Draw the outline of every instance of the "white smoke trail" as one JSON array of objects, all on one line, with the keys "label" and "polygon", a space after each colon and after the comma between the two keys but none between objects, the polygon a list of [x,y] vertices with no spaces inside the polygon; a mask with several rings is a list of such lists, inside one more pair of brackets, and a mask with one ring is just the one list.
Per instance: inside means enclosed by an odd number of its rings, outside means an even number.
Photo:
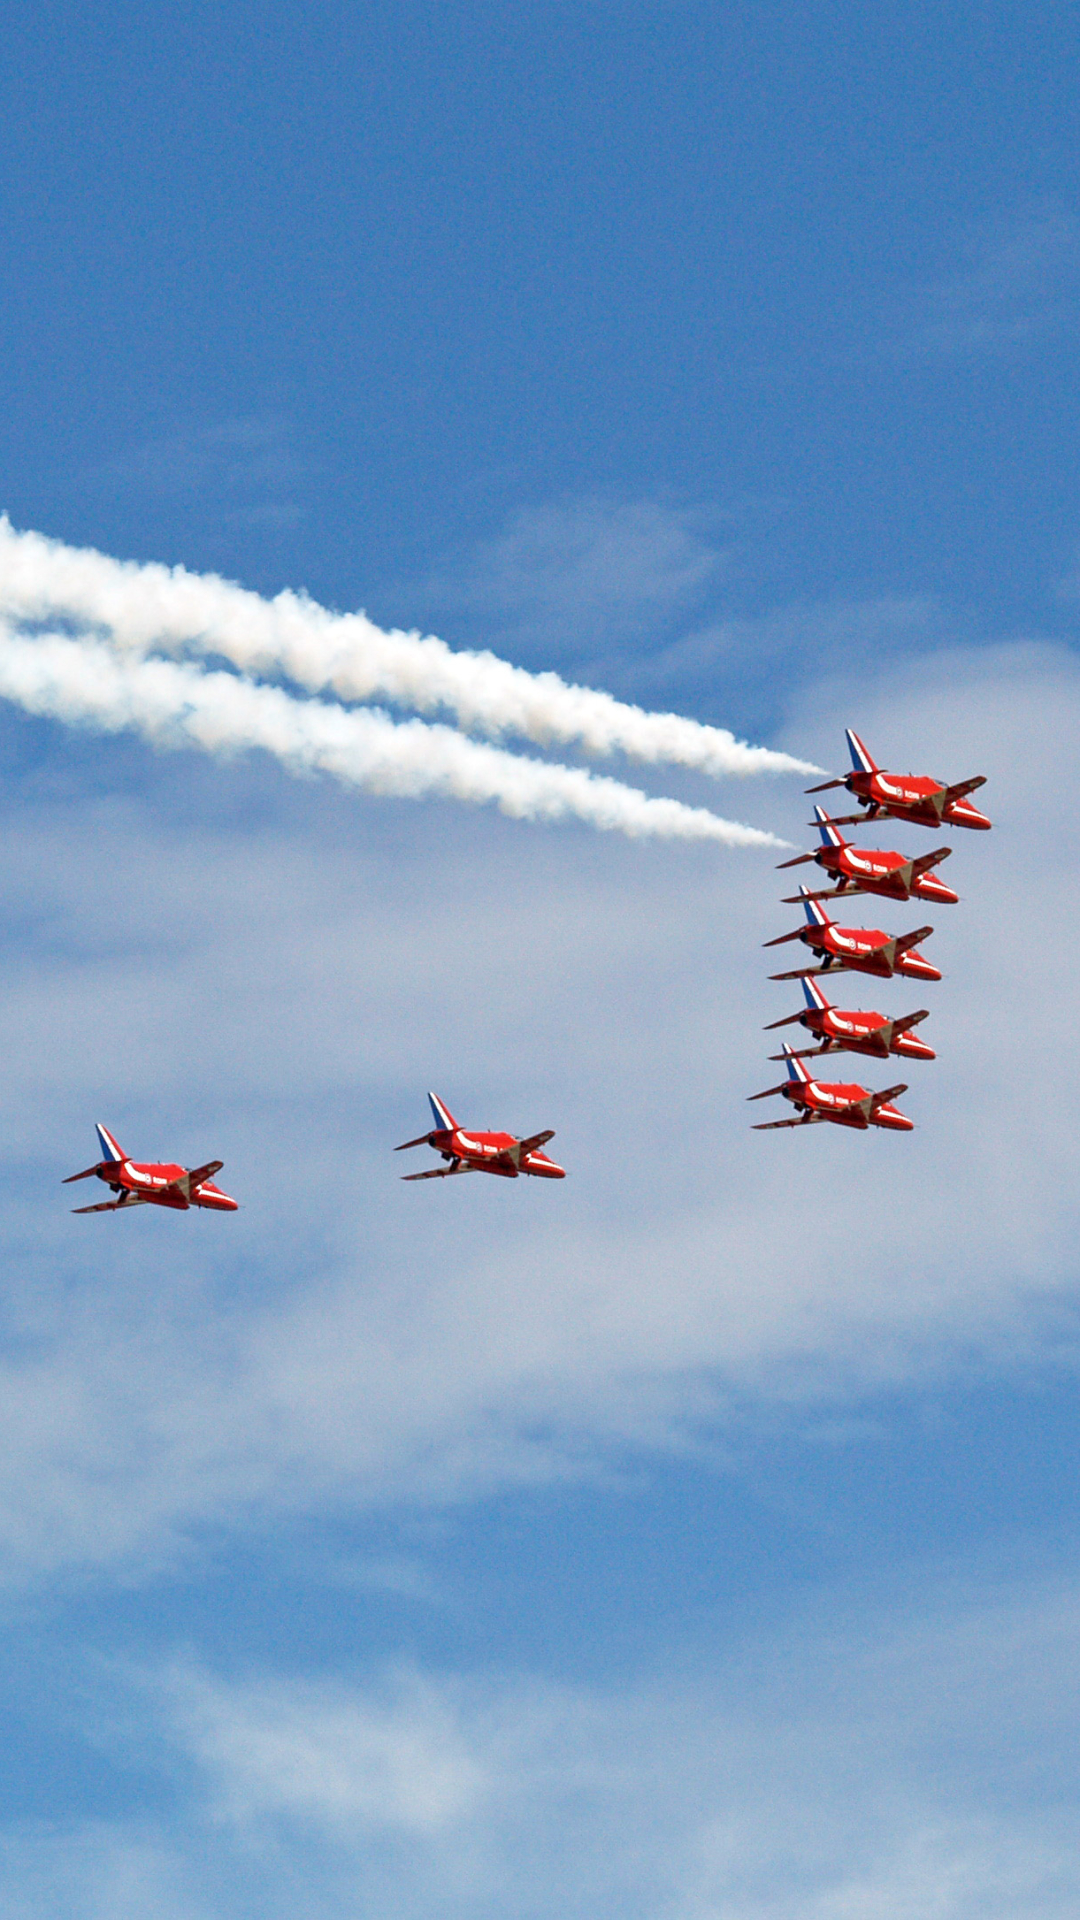
[{"label": "white smoke trail", "polygon": [[163,651],[219,655],[252,675],[280,672],[311,693],[329,691],[349,702],[377,697],[422,713],[448,709],[462,727],[497,740],[510,733],[542,745],[574,743],[599,756],[619,751],[644,762],[677,764],[716,776],[762,772],[820,773],[812,763],[738,741],[731,733],[673,714],[648,712],[603,692],[570,684],[552,672],[533,674],[487,652],[455,651],[435,637],[380,629],[363,614],[334,614],[302,594],[284,591],[270,601],[217,577],[159,565],[117,561],[96,551],[73,548],[33,532],[19,533],[0,517],[0,612],[19,622],[69,618],[77,625],[106,629],[116,645],[132,652]]},{"label": "white smoke trail", "polygon": [[53,634],[22,635],[0,620],[0,695],[33,713],[110,732],[132,729],[161,747],[197,746],[215,755],[262,748],[295,772],[321,772],[369,792],[398,797],[444,796],[478,804],[493,802],[511,817],[552,822],[572,818],[629,835],[711,840],[734,846],[786,846],[770,833],[573,768],[538,761],[470,740],[453,729],[416,720],[396,724],[383,712],[295,698],[277,687],[256,685],[231,673],[157,659],[128,659],[100,640]]}]

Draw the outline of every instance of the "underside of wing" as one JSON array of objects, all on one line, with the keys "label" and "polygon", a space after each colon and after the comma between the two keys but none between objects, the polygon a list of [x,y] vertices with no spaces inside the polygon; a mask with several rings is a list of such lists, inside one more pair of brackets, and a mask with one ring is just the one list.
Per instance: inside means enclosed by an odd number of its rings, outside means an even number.
[{"label": "underside of wing", "polygon": [[751,1130],[773,1130],[811,1125],[826,1117],[822,1115],[808,1113],[797,1119],[791,1118],[769,1123],[757,1123]]},{"label": "underside of wing", "polygon": [[145,1203],[144,1196],[129,1193],[118,1200],[101,1203],[77,1209],[72,1209],[72,1213],[83,1214],[95,1213],[103,1211],[126,1210],[133,1206]]},{"label": "underside of wing", "polygon": [[413,1175],[401,1177],[406,1181],[417,1181],[435,1178],[451,1177],[467,1170],[460,1163],[456,1163],[449,1167],[430,1169]]}]

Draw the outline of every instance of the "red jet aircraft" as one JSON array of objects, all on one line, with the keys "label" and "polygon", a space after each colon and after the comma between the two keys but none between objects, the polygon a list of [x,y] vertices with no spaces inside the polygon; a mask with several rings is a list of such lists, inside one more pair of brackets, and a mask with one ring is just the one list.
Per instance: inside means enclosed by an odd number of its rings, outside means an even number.
[{"label": "red jet aircraft", "polygon": [[146,1203],[181,1210],[194,1206],[219,1211],[236,1211],[239,1204],[215,1186],[210,1177],[222,1168],[223,1162],[214,1160],[192,1171],[175,1164],[134,1163],[127,1159],[108,1130],[98,1123],[96,1129],[104,1157],[102,1161],[67,1179],[64,1185],[96,1174],[119,1197],[109,1202],[72,1210],[78,1214],[123,1209]]},{"label": "red jet aircraft", "polygon": [[799,896],[803,901],[809,925],[762,944],[769,948],[793,940],[800,940],[823,958],[823,967],[799,969],[769,977],[775,980],[799,979],[834,967],[860,971],[888,978],[896,974],[927,981],[941,979],[942,975],[917,949],[917,943],[932,934],[933,928],[926,925],[902,936],[890,936],[880,929],[841,927],[832,922],[819,902],[801,887]]},{"label": "red jet aircraft", "polygon": [[834,824],[859,824],[884,814],[916,824],[934,827],[945,824],[988,831],[993,823],[965,798],[986,783],[985,776],[977,776],[948,787],[930,776],[895,775],[878,768],[857,734],[845,729],[854,771],[846,777],[829,780],[806,791],[814,793],[844,786],[868,811],[865,815],[841,816]]},{"label": "red jet aircraft", "polygon": [[770,1130],[802,1126],[825,1120],[862,1131],[873,1125],[899,1131],[913,1131],[913,1122],[890,1102],[908,1089],[903,1083],[875,1093],[858,1084],[824,1083],[814,1080],[800,1058],[785,1046],[783,1053],[788,1069],[789,1081],[748,1098],[754,1100],[781,1094],[800,1109],[798,1117],[759,1125],[753,1130]]},{"label": "red jet aircraft", "polygon": [[802,977],[802,984],[807,1010],[769,1024],[765,1030],[772,1030],[798,1022],[823,1042],[819,1047],[785,1051],[771,1059],[782,1060],[789,1056],[802,1059],[839,1051],[851,1051],[886,1059],[891,1054],[906,1058],[928,1060],[936,1057],[934,1050],[912,1033],[911,1029],[928,1017],[928,1010],[920,1010],[899,1020],[890,1020],[876,1011],[842,1010],[831,1005],[815,978]]},{"label": "red jet aircraft", "polygon": [[513,1178],[526,1174],[552,1179],[565,1179],[565,1170],[538,1149],[555,1136],[553,1130],[544,1131],[523,1140],[504,1132],[466,1132],[437,1097],[429,1091],[428,1098],[437,1124],[433,1131],[401,1145],[397,1151],[425,1144],[435,1149],[449,1165],[402,1178],[413,1181],[450,1176],[470,1171],[477,1171]]},{"label": "red jet aircraft", "polygon": [[[824,809],[817,805],[814,810],[822,843],[821,849],[779,864],[779,871],[814,861],[839,883],[835,888],[812,892],[811,899],[834,899],[844,894],[871,893],[902,901],[917,898],[941,904],[958,903],[958,895],[930,871],[951,855],[952,848],[944,847],[917,858],[907,858],[899,852],[855,847],[846,841]],[[784,904],[798,904],[798,898],[789,897]]]}]

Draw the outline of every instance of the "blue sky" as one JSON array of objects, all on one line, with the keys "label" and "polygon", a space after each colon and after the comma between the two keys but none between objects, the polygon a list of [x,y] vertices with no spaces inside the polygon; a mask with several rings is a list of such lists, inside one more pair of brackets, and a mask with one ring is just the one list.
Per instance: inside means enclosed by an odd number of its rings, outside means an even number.
[{"label": "blue sky", "polygon": [[[723,726],[839,771],[846,724],[899,767],[986,776],[992,836],[958,836],[934,939],[933,1066],[909,1069],[912,1138],[752,1135],[744,1096],[773,1081],[762,1025],[792,1007],[760,946],[790,923],[771,852],[623,838],[293,778],[267,757],[165,753],[0,706],[2,1340],[0,1410],[0,1913],[15,1920],[367,1914],[512,1920],[1061,1920],[1078,1909],[1076,1704],[1080,1571],[1076,1278],[1076,830],[1068,799],[1080,726],[1080,510],[1075,473],[1080,252],[1075,21],[1066,7],[771,5],[219,7],[16,10],[3,38],[0,509],[62,542],[285,589]],[[136,1156],[222,1157],[237,1216],[72,1219],[59,1180],[89,1160],[97,1118]],[[390,1148],[423,1126],[429,1084],[473,1123],[555,1129],[566,1182],[403,1187]],[[619,779],[806,840],[802,779],[728,780],[614,762]],[[907,986],[852,996],[901,1013]],[[933,844],[899,827],[874,844]]]}]

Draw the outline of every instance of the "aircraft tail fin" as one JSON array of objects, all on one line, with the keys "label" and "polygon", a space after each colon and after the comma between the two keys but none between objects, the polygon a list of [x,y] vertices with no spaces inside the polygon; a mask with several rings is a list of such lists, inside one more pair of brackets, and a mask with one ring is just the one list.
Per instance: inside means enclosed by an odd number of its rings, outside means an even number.
[{"label": "aircraft tail fin", "polygon": [[126,1158],[115,1139],[101,1123],[96,1123],[96,1130],[102,1151],[103,1161],[121,1163]]},{"label": "aircraft tail fin", "polygon": [[435,1120],[436,1131],[455,1131],[458,1124],[449,1110],[432,1091],[428,1091],[428,1098]]},{"label": "aircraft tail fin", "polygon": [[880,770],[858,735],[850,728],[845,730],[853,768],[856,773],[873,773]]},{"label": "aircraft tail fin", "polygon": [[814,812],[823,847],[841,848],[847,843],[824,808],[819,805],[815,805]]},{"label": "aircraft tail fin", "polygon": [[817,900],[806,887],[800,885],[799,893],[803,901],[807,922],[812,926],[825,927],[831,924],[830,916]]},{"label": "aircraft tail fin", "polygon": [[808,976],[802,976],[802,986],[808,1010],[826,1011],[832,1004],[817,983],[816,979]]},{"label": "aircraft tail fin", "polygon": [[797,1053],[784,1044],[782,1048],[782,1055],[787,1065],[789,1080],[807,1084],[813,1077]]}]

